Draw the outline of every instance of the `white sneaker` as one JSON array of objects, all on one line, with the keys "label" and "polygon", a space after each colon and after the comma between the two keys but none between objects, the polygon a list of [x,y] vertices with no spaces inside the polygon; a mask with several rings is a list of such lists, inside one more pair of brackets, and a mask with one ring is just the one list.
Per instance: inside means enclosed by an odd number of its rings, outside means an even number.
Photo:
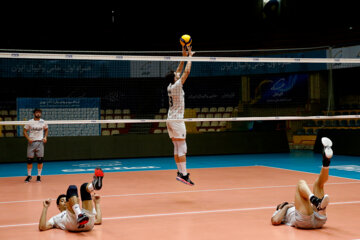
[{"label": "white sneaker", "polygon": [[331,159],[333,156],[333,150],[331,149],[332,145],[332,141],[328,138],[327,137],[323,137],[322,139],[321,137],[321,141],[324,148],[324,154],[326,158]]},{"label": "white sneaker", "polygon": [[323,137],[322,136],[321,141],[324,147],[332,147],[332,142],[329,138],[325,137]]},{"label": "white sneaker", "polygon": [[324,210],[325,210],[328,205],[330,200],[328,195],[326,193],[322,199],[321,203],[318,209],[319,211]]}]

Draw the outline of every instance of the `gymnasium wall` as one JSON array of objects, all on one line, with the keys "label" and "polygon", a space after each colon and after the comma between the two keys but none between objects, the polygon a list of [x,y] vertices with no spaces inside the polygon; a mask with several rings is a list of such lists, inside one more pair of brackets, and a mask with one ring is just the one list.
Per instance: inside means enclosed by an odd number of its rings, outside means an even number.
[{"label": "gymnasium wall", "polygon": [[[45,146],[45,157],[46,161],[66,160],[83,160],[121,158],[158,157],[173,156],[173,146],[167,134],[126,134],[117,136],[65,137],[53,137],[48,139],[48,143]],[[187,134],[188,155],[192,156],[201,155],[234,154],[267,153],[289,152],[289,147],[285,131],[246,131],[242,132],[222,132],[202,134]],[[26,162],[26,154],[27,142],[25,138],[1,138],[0,141],[0,162]]]}]

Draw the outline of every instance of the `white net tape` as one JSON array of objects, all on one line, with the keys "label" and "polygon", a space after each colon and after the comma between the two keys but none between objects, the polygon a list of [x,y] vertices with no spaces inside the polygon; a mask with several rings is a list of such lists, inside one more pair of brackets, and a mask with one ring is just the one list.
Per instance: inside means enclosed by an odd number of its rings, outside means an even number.
[{"label": "white net tape", "polygon": [[257,62],[270,63],[344,63],[351,64],[360,63],[360,58],[285,58],[263,57],[194,57],[164,56],[141,56],[119,55],[99,55],[77,54],[66,54],[28,53],[0,53],[0,58],[27,59],[62,59],[85,60],[98,60],[139,61],[162,61],[177,62],[181,61],[204,62],[240,62],[244,63],[248,62],[252,62],[259,63]]},{"label": "white net tape", "polygon": [[[305,120],[329,120],[352,119],[356,119],[360,118],[360,115],[340,115],[336,116],[282,116],[260,117],[242,117],[220,118],[196,118],[174,119],[124,119],[102,120],[54,120],[44,121],[48,124],[92,124],[115,123],[148,123],[171,122],[177,122],[181,121],[188,122],[199,122],[206,121],[210,122],[215,121],[272,121],[274,120],[279,121],[283,120],[285,121],[290,120],[288,121]],[[0,125],[25,125],[29,123],[28,121],[0,121]]]}]

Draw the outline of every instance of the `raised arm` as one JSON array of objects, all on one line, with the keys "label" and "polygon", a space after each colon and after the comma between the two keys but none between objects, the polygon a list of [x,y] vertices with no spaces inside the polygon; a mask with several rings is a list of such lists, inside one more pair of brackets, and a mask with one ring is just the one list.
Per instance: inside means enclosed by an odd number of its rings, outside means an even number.
[{"label": "raised arm", "polygon": [[[181,61],[178,66],[177,70],[176,71],[177,74],[181,74],[182,70],[183,70],[184,62],[185,61]],[[187,56],[186,51],[184,47],[182,47],[182,56]]]},{"label": "raised arm", "polygon": [[[182,84],[184,84],[190,73],[191,69],[192,62],[190,61],[188,61],[185,68],[184,73],[182,75],[180,81],[181,79]],[[191,57],[195,54],[195,52],[191,52],[192,48],[191,46],[187,46],[188,52],[188,56]]]},{"label": "raised arm", "polygon": [[100,206],[100,196],[96,194],[95,194],[93,199],[95,207],[96,213],[97,213],[95,219],[95,224],[98,225],[102,224],[102,214]]},{"label": "raised arm", "polygon": [[47,212],[49,205],[50,207],[51,199],[50,199],[43,201],[43,208],[40,219],[39,224],[39,230],[42,231],[48,230],[53,228],[53,225],[47,221]]}]

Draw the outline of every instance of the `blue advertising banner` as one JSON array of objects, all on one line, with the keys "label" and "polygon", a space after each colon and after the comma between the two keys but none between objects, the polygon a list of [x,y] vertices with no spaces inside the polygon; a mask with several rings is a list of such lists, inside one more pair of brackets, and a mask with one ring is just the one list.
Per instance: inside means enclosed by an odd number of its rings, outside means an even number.
[{"label": "blue advertising banner", "polygon": [[287,76],[279,77],[261,78],[255,79],[251,79],[251,94],[252,104],[280,104],[306,102],[308,94],[308,84],[309,74],[292,74]]},{"label": "blue advertising banner", "polygon": [[[267,74],[301,72],[327,70],[327,64],[323,63],[274,63],[261,63],[263,62],[255,63],[240,63],[236,62],[220,63],[199,63],[197,62],[193,64],[190,76],[196,77],[200,77],[205,75],[210,76],[229,76],[246,75]],[[290,58],[326,58],[326,50],[317,50],[315,51],[306,52],[300,53],[291,53],[276,55],[262,56],[258,56],[261,57]]]},{"label": "blue advertising banner", "polygon": [[[17,98],[17,114],[19,122],[20,121],[33,119],[33,110],[39,107],[42,111],[42,117],[45,121],[48,120],[96,120],[100,119],[100,98]],[[101,132],[100,124],[73,124],[61,125],[56,124],[52,125],[49,125],[49,136],[99,136]],[[18,135],[23,136],[22,127],[18,127]]]},{"label": "blue advertising banner", "polygon": [[[327,56],[333,58],[360,58],[360,45],[356,45],[358,46],[354,46],[346,47],[329,49],[327,52]],[[342,63],[336,63],[331,65],[333,69],[348,68],[355,67],[359,67],[360,65],[359,63],[354,64]],[[328,64],[328,68],[330,68],[330,65],[332,64]]]},{"label": "blue advertising banner", "polygon": [[[176,70],[178,62],[149,61],[103,60],[84,60],[58,59],[54,60],[50,59],[32,59],[10,58],[2,58],[0,61],[0,78],[47,78],[51,79],[96,78],[156,78],[163,77],[172,70]],[[307,63],[264,63],[258,62],[254,63],[220,62],[194,62],[191,73],[191,77],[229,76],[234,76],[260,74],[285,73],[326,70],[327,65],[320,63],[313,64]],[[297,58],[326,58],[326,50],[316,50],[299,53],[292,53],[262,56],[257,57]]]},{"label": "blue advertising banner", "polygon": [[[328,64],[322,63],[313,64],[309,63],[264,63],[260,62],[252,63],[226,62],[193,62],[190,77],[231,76],[251,75],[260,74],[286,73],[297,72],[302,72],[326,70]],[[132,77],[165,77],[170,71],[175,71],[178,65],[178,62],[166,62],[136,61],[132,61],[130,65],[131,69],[130,73]],[[313,51],[298,53],[292,53],[263,56],[257,56],[260,57],[292,58],[326,58],[326,50],[315,50]]]},{"label": "blue advertising banner", "polygon": [[102,61],[98,60],[94,61],[86,60],[69,60],[25,59],[0,59],[0,78],[130,78],[130,63],[127,61]]}]

